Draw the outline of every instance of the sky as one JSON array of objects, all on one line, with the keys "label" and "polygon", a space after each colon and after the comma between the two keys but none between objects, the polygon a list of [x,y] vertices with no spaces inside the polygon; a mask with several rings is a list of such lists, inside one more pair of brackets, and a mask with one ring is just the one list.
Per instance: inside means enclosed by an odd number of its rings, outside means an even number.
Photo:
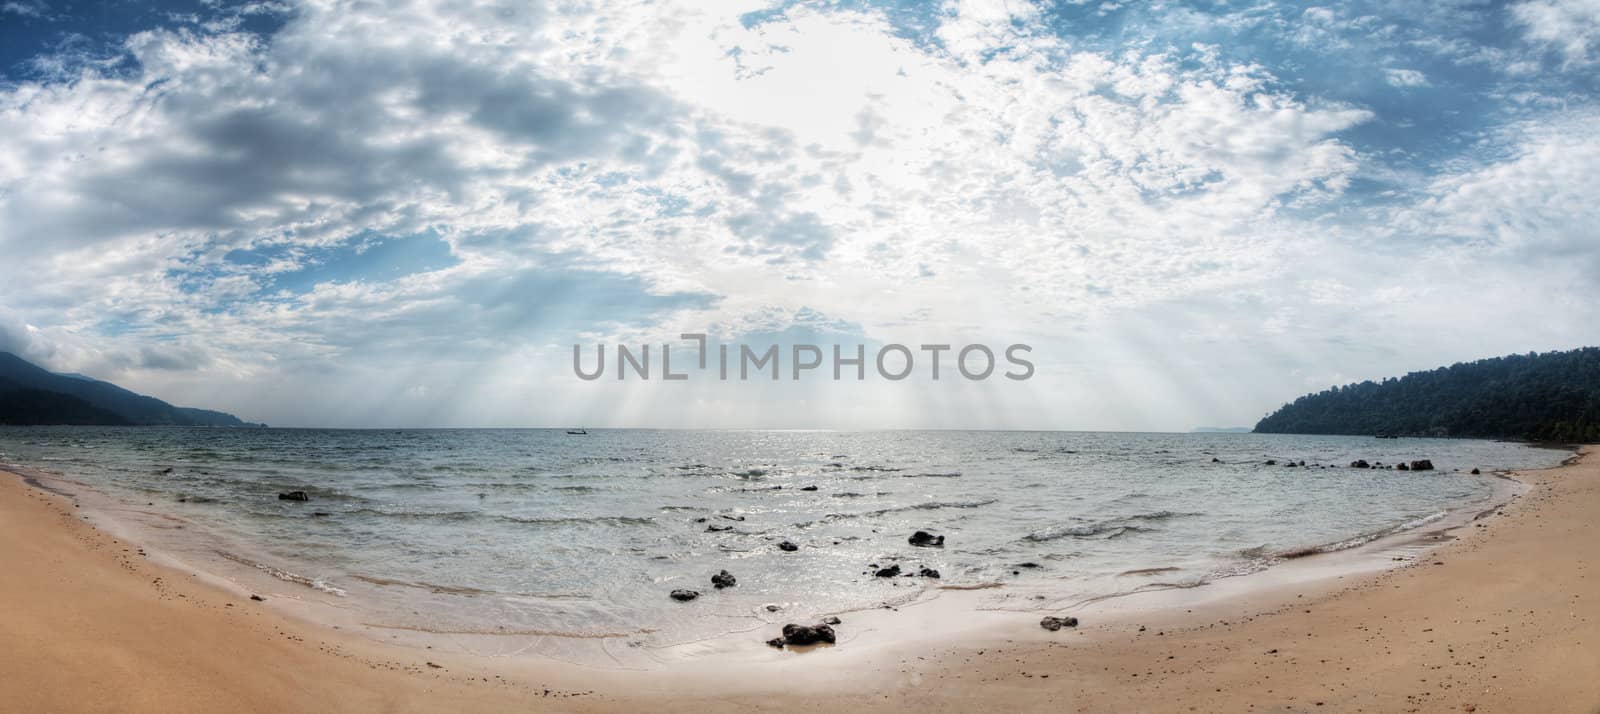
[{"label": "sky", "polygon": [[[740,0],[572,2],[87,2],[0,0],[0,347],[58,371],[90,374],[175,403],[219,409],[271,425],[357,427],[532,426],[766,428],[973,428],[1170,431],[1248,424],[1304,392],[1484,357],[1600,344],[1600,0],[1281,2],[763,2]],[[910,345],[1030,345],[1030,380],[913,377],[761,380],[576,378],[572,345],[673,345],[674,368],[691,361],[682,333],[706,333],[713,344]]]}]

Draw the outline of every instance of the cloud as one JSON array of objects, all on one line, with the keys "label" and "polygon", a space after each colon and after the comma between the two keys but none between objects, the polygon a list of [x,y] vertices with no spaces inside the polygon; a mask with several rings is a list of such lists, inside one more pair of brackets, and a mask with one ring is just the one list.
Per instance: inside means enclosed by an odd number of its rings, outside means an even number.
[{"label": "cloud", "polygon": [[1386,79],[1390,85],[1403,88],[1428,86],[1429,82],[1425,74],[1419,71],[1410,69],[1391,69],[1384,70]]},{"label": "cloud", "polygon": [[19,0],[10,0],[0,5],[0,14],[12,14],[27,18],[45,18],[48,11],[48,6],[40,0],[23,1]]},{"label": "cloud", "polygon": [[1526,37],[1531,41],[1551,48],[1561,54],[1568,65],[1587,65],[1595,62],[1594,52],[1600,48],[1600,0],[1530,0],[1512,6],[1510,11],[1516,22],[1523,26]]},{"label": "cloud", "polygon": [[1584,260],[1599,268],[1591,228],[1600,221],[1600,209],[1588,198],[1600,190],[1600,114],[1593,107],[1506,128],[1499,144],[1511,147],[1505,154],[1435,177],[1415,211],[1407,215],[1404,226],[1411,231],[1448,237],[1480,248],[1528,259],[1561,261]]},{"label": "cloud", "polygon": [[[1309,9],[1262,5],[1155,12],[1147,8],[960,1],[931,6],[620,2],[560,7],[417,1],[382,5],[311,0],[269,13],[278,23],[262,30],[243,15],[138,28],[105,47],[41,48],[37,60],[54,68],[0,86],[0,302],[38,329],[27,344],[54,364],[162,390],[280,424],[314,415],[328,423],[516,424],[607,412],[660,423],[693,396],[569,384],[565,347],[574,341],[668,340],[685,331],[788,335],[822,315],[871,341],[1036,341],[1056,393],[1100,400],[1123,388],[1139,402],[1077,415],[1033,393],[946,394],[938,399],[998,399],[963,415],[1028,408],[1053,427],[1188,428],[1165,419],[1234,424],[1312,375],[1355,374],[1336,363],[1414,368],[1445,354],[1408,336],[1432,329],[1449,305],[1479,304],[1491,329],[1546,347],[1552,333],[1517,323],[1514,307],[1570,296],[1583,279],[1564,271],[1525,294],[1392,288],[1390,281],[1428,282],[1424,264],[1519,278],[1553,254],[1590,260],[1584,236],[1595,165],[1580,72],[1498,75],[1481,67],[1537,59],[1518,34],[1490,31],[1505,15],[1476,5],[1341,3]],[[1586,63],[1591,46],[1575,6],[1538,1],[1511,10],[1528,39]],[[714,394],[694,413],[725,426],[763,410],[758,398]],[[884,415],[914,426],[932,403],[877,393]],[[1229,378],[1199,364],[1209,358],[1251,378]],[[1229,385],[1252,396],[1230,405]]]}]

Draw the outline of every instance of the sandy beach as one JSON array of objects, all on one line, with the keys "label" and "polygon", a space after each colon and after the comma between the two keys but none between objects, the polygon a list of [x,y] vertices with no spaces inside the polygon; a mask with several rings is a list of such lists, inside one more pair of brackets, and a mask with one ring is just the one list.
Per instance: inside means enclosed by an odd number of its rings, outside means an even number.
[{"label": "sandy beach", "polygon": [[303,621],[237,587],[186,568],[87,524],[72,499],[0,473],[0,669],[0,709],[19,711],[629,711],[869,710],[967,711],[981,709],[1076,711],[1361,711],[1600,712],[1600,586],[1592,528],[1600,519],[1600,464],[1586,448],[1584,457],[1562,468],[1516,474],[1530,489],[1510,503],[1454,529],[1412,533],[1407,542],[1355,555],[1306,557],[1256,576],[1230,579],[1192,591],[1130,596],[1084,610],[1080,628],[1053,633],[1038,628],[1038,614],[959,611],[959,599],[847,617],[837,647],[798,653],[765,649],[756,632],[741,635],[736,646],[708,642],[705,654],[675,666],[645,671],[581,667],[532,656],[484,657],[387,643]]}]

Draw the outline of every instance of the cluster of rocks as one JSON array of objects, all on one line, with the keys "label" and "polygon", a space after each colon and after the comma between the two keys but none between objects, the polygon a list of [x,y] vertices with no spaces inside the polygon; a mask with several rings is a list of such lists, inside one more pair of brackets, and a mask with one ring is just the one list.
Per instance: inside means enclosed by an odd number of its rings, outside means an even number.
[{"label": "cluster of rocks", "polygon": [[892,564],[881,568],[875,563],[868,565],[869,573],[878,578],[909,577],[921,577],[935,579],[941,579],[940,571],[922,565],[917,572],[913,573],[907,570],[903,570],[899,564]]},{"label": "cluster of rocks", "polygon": [[1040,621],[1040,625],[1043,629],[1054,632],[1066,628],[1075,628],[1078,624],[1078,618],[1069,616],[1046,616]]},{"label": "cluster of rocks", "polygon": [[[716,590],[737,586],[737,578],[725,569],[710,577],[710,581]],[[697,591],[688,589],[674,589],[668,594],[671,598],[680,602],[687,602],[697,599],[701,594]]]},{"label": "cluster of rocks", "polygon": [[836,644],[836,634],[832,626],[827,622],[839,623],[838,618],[829,618],[822,623],[815,625],[786,624],[782,629],[782,636],[767,640],[768,645],[780,649],[786,646],[803,646],[819,644]]},{"label": "cluster of rocks", "polygon": [[[1381,462],[1369,462],[1364,459],[1357,459],[1349,463],[1349,468],[1368,469],[1386,469],[1406,471],[1426,471],[1436,469],[1430,459],[1419,459],[1387,466]],[[1285,460],[1281,465],[1285,467],[1308,467],[1306,461]],[[1280,465],[1280,460],[1268,458],[1263,463],[1267,466],[1275,466]],[[1309,468],[1338,468],[1319,464],[1313,464]],[[1472,473],[1478,473],[1478,469],[1474,469]]]},{"label": "cluster of rocks", "polygon": [[[768,645],[778,648],[836,643],[837,636],[833,627],[842,623],[838,617],[829,617],[814,625],[790,623],[783,626],[781,636],[766,641]],[[882,566],[873,562],[865,573],[878,578],[917,577],[940,580],[942,576],[939,570],[925,565],[917,566],[915,573],[895,562]],[[945,545],[945,536],[918,529],[906,540],[912,547],[941,548]],[[1073,617],[1047,617],[1040,623],[1043,628],[1053,631],[1066,627],[1076,627],[1078,620]],[[710,578],[712,586],[719,590],[737,585],[737,578],[725,569]],[[689,602],[701,597],[700,591],[686,589],[673,589],[669,595],[674,601]],[[708,522],[709,518],[696,518],[696,523],[707,523],[706,530],[710,532],[724,532],[734,529],[731,525]],[[775,546],[781,551],[792,552],[799,550],[799,545],[784,539]],[[736,521],[745,520],[742,516],[719,515],[718,518]],[[783,608],[768,604],[767,611],[776,612]],[[1037,563],[1024,563],[1021,567],[1037,568]],[[809,486],[801,490],[816,490]]]},{"label": "cluster of rocks", "polygon": [[[1388,469],[1406,471],[1421,471],[1434,470],[1434,466],[1429,459],[1411,460],[1409,464],[1404,462],[1390,466],[1386,466],[1381,462],[1369,462],[1363,459],[1358,459],[1350,463],[1349,468],[1370,469]],[[1477,473],[1476,468],[1473,473]]]}]

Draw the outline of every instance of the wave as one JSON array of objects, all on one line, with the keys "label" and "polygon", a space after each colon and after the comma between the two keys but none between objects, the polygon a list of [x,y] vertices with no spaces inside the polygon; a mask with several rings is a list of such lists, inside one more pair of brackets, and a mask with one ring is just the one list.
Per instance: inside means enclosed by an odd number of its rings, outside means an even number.
[{"label": "wave", "polygon": [[1148,532],[1154,529],[1137,525],[1146,522],[1157,522],[1175,518],[1198,516],[1203,514],[1168,511],[1164,510],[1155,512],[1108,519],[1080,525],[1068,525],[1054,526],[1030,533],[1022,539],[1033,542],[1046,542],[1069,537],[1096,537],[1115,538],[1130,533]]},{"label": "wave", "polygon": [[346,597],[346,591],[317,578],[311,578],[286,571],[271,565],[255,561],[226,551],[215,550],[219,556],[230,561],[257,569],[279,580],[297,584],[340,597]]},{"label": "wave", "polygon": [[468,595],[472,596],[487,595],[498,595],[503,594],[496,591],[466,586],[459,586],[443,585],[424,582],[417,582],[356,574],[352,574],[350,578],[376,585],[402,587],[427,590],[437,594]]},{"label": "wave", "polygon": [[1416,529],[1447,517],[1447,512],[1441,511],[1413,519],[1391,526],[1364,532],[1353,537],[1325,544],[1279,552],[1272,556],[1277,559],[1291,559],[1355,548],[1385,537]]},{"label": "wave", "polygon": [[425,519],[452,521],[464,521],[484,519],[518,524],[551,526],[597,524],[617,526],[655,525],[655,519],[650,517],[619,516],[571,517],[528,517],[485,513],[477,511],[421,511],[393,510],[378,508],[358,508],[342,512],[349,515],[370,515],[390,518]]},{"label": "wave", "polygon": [[978,501],[934,502],[923,502],[902,506],[852,513],[829,513],[818,519],[794,524],[796,527],[805,528],[819,524],[848,519],[863,518],[874,518],[892,513],[923,510],[935,510],[951,508],[963,509],[978,508],[996,503],[999,499],[989,499]]}]

